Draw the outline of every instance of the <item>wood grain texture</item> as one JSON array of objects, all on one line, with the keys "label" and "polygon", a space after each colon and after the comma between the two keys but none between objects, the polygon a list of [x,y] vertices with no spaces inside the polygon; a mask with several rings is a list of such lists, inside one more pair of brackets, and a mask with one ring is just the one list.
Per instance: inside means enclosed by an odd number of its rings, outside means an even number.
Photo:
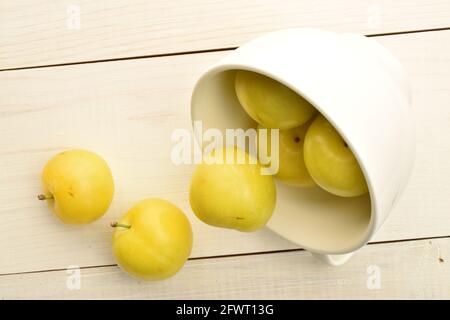
[{"label": "wood grain texture", "polygon": [[[194,0],[179,0],[174,3],[163,0],[144,1],[140,0],[98,0],[94,1],[82,0],[75,1],[71,0],[46,1],[38,0],[11,0],[0,2],[0,69],[64,63],[190,51],[237,46],[258,35],[273,30],[292,27],[318,27],[338,31],[348,31],[369,34],[450,27],[450,2],[445,0],[392,1],[384,0],[281,0],[230,0],[226,1]],[[78,6],[80,13],[80,29],[77,28],[76,11]]]},{"label": "wood grain texture", "polygon": [[[175,128],[189,128],[189,105],[190,93],[196,79],[205,68],[228,53],[221,52],[168,57],[4,72],[0,73],[0,166],[0,214],[2,218],[2,231],[0,235],[0,274],[61,268],[71,265],[88,266],[107,265],[113,263],[110,250],[111,231],[107,224],[119,216],[135,202],[144,197],[162,197],[172,201],[188,213],[193,225],[195,237],[192,257],[200,257],[288,249],[296,247],[267,230],[251,234],[209,227],[199,222],[191,213],[188,203],[188,189],[192,166],[175,166],[170,160],[171,134]],[[447,198],[450,193],[450,107],[450,31],[441,31],[383,37],[377,39],[400,59],[410,73],[414,95],[413,106],[417,123],[417,158],[415,170],[408,187],[398,206],[374,240],[379,241],[450,235],[450,203]],[[84,227],[70,227],[60,224],[44,204],[36,200],[36,195],[40,190],[40,171],[47,160],[56,152],[71,147],[81,147],[95,150],[104,156],[111,165],[116,180],[117,192],[109,213],[95,224]]]},{"label": "wood grain texture", "polygon": [[346,265],[339,267],[330,267],[314,259],[305,251],[289,252],[188,261],[186,265],[174,278],[161,282],[142,282],[129,277],[116,266],[81,270],[80,290],[68,290],[66,283],[71,273],[66,270],[50,272],[4,276],[0,276],[0,299],[75,299],[79,298],[100,299],[310,299],[318,298],[359,299],[393,298],[414,299],[450,298],[450,238],[442,239],[371,245],[367,246]]}]

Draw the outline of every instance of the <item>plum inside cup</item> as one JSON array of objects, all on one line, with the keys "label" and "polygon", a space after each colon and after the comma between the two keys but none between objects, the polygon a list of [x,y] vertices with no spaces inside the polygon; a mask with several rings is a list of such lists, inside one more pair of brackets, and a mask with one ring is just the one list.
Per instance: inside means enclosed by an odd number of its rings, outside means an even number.
[{"label": "plum inside cup", "polygon": [[[348,145],[332,125],[325,117],[318,113],[312,105],[294,91],[281,83],[267,76],[253,72],[240,70],[236,72],[235,91],[239,102],[248,115],[257,122],[259,132],[262,128],[273,129],[279,129],[279,169],[275,177],[290,185],[301,187],[311,187],[317,185],[332,194],[343,197],[355,197],[368,193],[368,188],[364,176],[357,160]],[[265,148],[266,155],[269,150],[270,133],[265,140],[269,143],[258,148]]]},{"label": "plum inside cup", "polygon": [[240,103],[249,116],[258,123],[267,128],[290,129],[297,127],[307,122],[317,111],[312,105],[295,92],[281,83],[263,75],[254,72],[246,71],[237,71],[235,81],[235,87],[236,95]]},{"label": "plum inside cup", "polygon": [[[316,184],[306,168],[304,160],[304,144],[305,136],[310,124],[310,120],[307,123],[295,128],[284,130],[279,130],[278,139],[278,169],[274,176],[285,184],[296,187],[308,188],[316,186]],[[257,125],[258,137],[262,137],[265,133],[266,139],[261,140],[258,146],[261,155],[267,155],[268,159],[273,159],[271,154],[272,150],[271,138],[273,129],[264,128],[262,125]]]},{"label": "plum inside cup", "polygon": [[320,114],[313,122],[309,128],[305,137],[304,150],[304,158],[307,169],[316,183],[325,190],[333,194],[344,197],[353,197],[362,195],[368,193],[368,188],[362,171],[355,157],[347,144],[328,120]]}]

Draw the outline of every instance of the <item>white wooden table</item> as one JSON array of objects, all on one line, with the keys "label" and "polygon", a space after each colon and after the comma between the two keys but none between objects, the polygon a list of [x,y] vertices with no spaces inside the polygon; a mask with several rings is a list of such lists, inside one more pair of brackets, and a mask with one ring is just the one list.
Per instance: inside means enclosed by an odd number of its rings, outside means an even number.
[{"label": "white wooden table", "polygon": [[[224,1],[190,0],[167,1],[109,0],[0,0],[0,298],[94,298],[251,298],[450,298],[450,1],[446,0],[332,0],[230,0]],[[409,186],[395,211],[371,243],[358,252],[348,264],[337,268],[327,266],[315,260],[306,252],[267,230],[251,234],[209,227],[198,221],[189,208],[187,193],[192,166],[175,166],[170,161],[170,134],[174,128],[189,128],[189,99],[194,82],[204,69],[244,42],[265,32],[288,27],[323,27],[333,31],[351,31],[373,36],[399,58],[410,74],[413,92],[413,105],[417,126],[417,162]],[[179,274],[167,281],[146,283],[130,278],[119,270],[111,256],[111,231],[108,224],[138,200],[148,196],[162,197],[174,202],[188,214],[193,225],[195,240],[191,259]],[[81,147],[95,150],[107,159],[115,176],[117,190],[111,209],[101,220],[85,227],[71,227],[60,224],[44,204],[35,199],[40,189],[40,172],[47,159],[58,151],[73,147]],[[68,266],[80,266],[81,288],[67,287]]]}]

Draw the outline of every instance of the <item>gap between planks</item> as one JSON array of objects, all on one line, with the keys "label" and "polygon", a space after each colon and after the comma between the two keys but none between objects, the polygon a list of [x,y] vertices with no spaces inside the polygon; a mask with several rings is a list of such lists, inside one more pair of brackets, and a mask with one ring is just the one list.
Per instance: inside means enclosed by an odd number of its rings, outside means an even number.
[{"label": "gap between planks", "polygon": [[[84,64],[91,64],[109,62],[122,61],[144,59],[157,58],[175,56],[197,54],[217,52],[234,50],[239,47],[224,47],[222,48],[216,48],[200,50],[185,51],[146,55],[117,58],[103,59],[91,60],[72,62],[53,64],[9,68],[0,69],[0,73],[1,72],[24,70],[43,68],[49,68],[67,66],[77,65]],[[380,33],[370,34],[366,34],[367,37],[381,37],[408,34],[430,32],[446,31],[450,30],[450,27],[443,27],[441,28],[435,28],[403,31]]]},{"label": "gap between planks", "polygon": [[[230,254],[205,256],[189,258],[188,261],[202,260],[219,259],[248,256],[276,254],[295,252],[306,251],[302,248],[295,248],[293,249],[284,249],[267,251],[253,252]],[[430,240],[445,239],[450,238],[450,235],[446,236],[424,237],[415,238],[392,240],[378,241],[370,242],[366,245],[380,245],[385,244],[398,243]],[[68,268],[55,268],[53,269],[37,270],[20,272],[2,273],[1,272],[0,277],[5,276],[20,275],[31,274],[46,273],[64,271]],[[114,267],[118,264],[103,264],[105,265],[83,266],[79,267],[80,270]]]}]

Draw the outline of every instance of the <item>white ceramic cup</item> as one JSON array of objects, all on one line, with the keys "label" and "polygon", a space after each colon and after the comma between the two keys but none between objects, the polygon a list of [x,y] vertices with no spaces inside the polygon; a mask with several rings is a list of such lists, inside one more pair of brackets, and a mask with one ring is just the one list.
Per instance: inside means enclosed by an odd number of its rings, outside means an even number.
[{"label": "white ceramic cup", "polygon": [[239,104],[234,89],[235,70],[249,70],[263,74],[281,82],[305,98],[334,125],[354,153],[364,174],[369,190],[369,195],[353,198],[344,198],[332,195],[319,188],[301,189],[277,183],[277,202],[275,211],[267,226],[283,237],[301,246],[319,258],[333,265],[345,263],[354,251],[366,244],[386,219],[406,185],[413,167],[415,141],[410,104],[410,91],[407,76],[399,62],[385,49],[371,38],[354,34],[340,34],[314,29],[287,29],[264,35],[236,49],[204,73],[198,81],[193,92],[191,104],[192,121],[203,121],[203,129],[250,128],[256,125]]}]

